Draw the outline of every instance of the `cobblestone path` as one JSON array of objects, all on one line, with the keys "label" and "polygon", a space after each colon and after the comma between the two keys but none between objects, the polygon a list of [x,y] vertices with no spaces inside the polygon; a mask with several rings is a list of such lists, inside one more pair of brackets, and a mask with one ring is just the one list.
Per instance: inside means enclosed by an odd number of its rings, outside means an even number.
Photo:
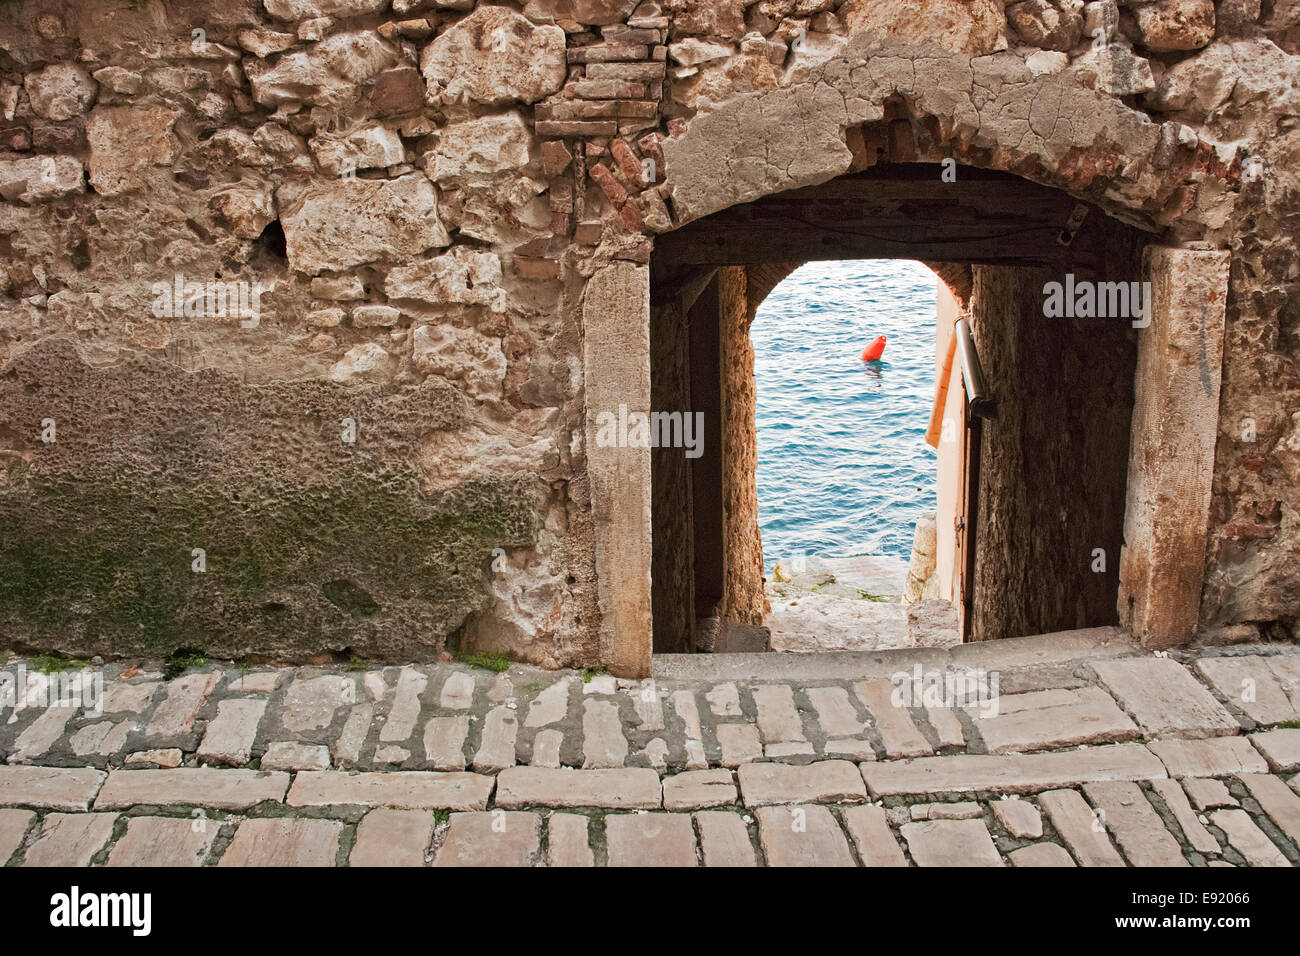
[{"label": "cobblestone path", "polygon": [[[655,680],[640,682],[514,665],[502,674],[457,663],[383,668],[206,666],[166,681],[156,664],[120,662],[105,666],[101,714],[70,706],[0,708],[0,862],[9,865],[383,865],[1287,866],[1300,864],[1300,648],[1284,645],[1208,648],[1184,659],[1141,652],[1112,628],[959,647],[838,655],[729,655],[657,658]],[[1,669],[32,684],[27,662],[14,658]],[[949,693],[978,682],[983,692],[953,701]]]}]

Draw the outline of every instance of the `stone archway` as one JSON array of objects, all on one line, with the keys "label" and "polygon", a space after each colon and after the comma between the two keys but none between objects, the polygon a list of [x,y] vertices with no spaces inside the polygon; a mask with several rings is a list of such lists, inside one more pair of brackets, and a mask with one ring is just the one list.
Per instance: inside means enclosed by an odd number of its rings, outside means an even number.
[{"label": "stone archway", "polygon": [[[699,219],[803,187],[812,187],[884,164],[924,162],[1001,171],[1060,191],[1057,232],[1077,232],[1074,199],[1147,234],[1155,245],[1143,262],[1155,293],[1149,328],[1139,332],[1135,404],[1125,503],[1125,543],[1120,561],[1119,618],[1151,647],[1189,641],[1197,625],[1217,421],[1219,372],[1229,258],[1213,228],[1233,200],[1224,183],[1239,174],[1232,151],[1158,123],[1096,86],[1114,82],[1125,61],[1118,57],[1100,80],[1085,68],[1038,77],[1017,56],[967,56],[869,34],[852,37],[786,71],[787,85],[737,94],[681,123],[661,145],[667,179],[645,196],[665,199],[660,220],[646,219],[652,231],[680,235]],[[645,488],[652,482],[649,449],[594,449],[593,404],[588,400],[589,460],[598,471],[621,474],[603,501],[592,500],[598,514],[635,515],[637,534],[603,550],[597,542],[596,573],[604,606],[626,609],[634,593],[636,613],[602,621],[602,645],[614,666],[647,674],[652,633],[651,543]],[[588,334],[617,324],[620,349],[638,348],[649,365],[650,277],[646,269],[617,264],[597,273],[583,308]],[[937,237],[912,257],[945,261],[1015,261],[1005,249],[981,253],[977,243]],[[1189,334],[1196,336],[1199,391],[1193,393],[1180,345]],[[1170,383],[1179,406],[1190,411],[1174,451],[1169,435]],[[606,354],[586,349],[586,373],[600,390],[607,379]],[[651,409],[649,377],[632,392],[616,389],[630,408]],[[1195,306],[1173,276],[1186,269],[1197,273],[1200,293]],[[674,280],[685,293],[697,296],[713,277],[684,274]],[[820,256],[788,251],[762,260],[771,263]],[[632,312],[614,309],[617,301],[637,303]]]}]

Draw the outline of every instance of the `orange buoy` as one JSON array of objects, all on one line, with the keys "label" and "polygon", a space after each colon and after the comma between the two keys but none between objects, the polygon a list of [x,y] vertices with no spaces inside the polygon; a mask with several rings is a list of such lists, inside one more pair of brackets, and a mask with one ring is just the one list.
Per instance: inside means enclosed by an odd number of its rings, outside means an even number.
[{"label": "orange buoy", "polygon": [[886,340],[886,335],[880,335],[862,351],[861,358],[864,361],[873,361],[880,358],[885,348]]}]

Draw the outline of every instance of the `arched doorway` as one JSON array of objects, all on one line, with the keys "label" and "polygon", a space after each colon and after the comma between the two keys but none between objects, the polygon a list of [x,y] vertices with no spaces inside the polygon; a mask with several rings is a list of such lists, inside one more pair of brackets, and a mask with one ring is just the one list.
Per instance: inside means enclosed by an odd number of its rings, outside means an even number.
[{"label": "arched doorway", "polygon": [[[1151,282],[1150,313],[1138,335],[1113,323],[1075,347],[1034,353],[1032,339],[1008,338],[1004,366],[1043,375],[1077,374],[1081,350],[1121,356],[1095,381],[1084,374],[1066,409],[1109,409],[1098,451],[1132,450],[1118,474],[1119,504],[1053,522],[1038,553],[1055,562],[1076,562],[1080,546],[1106,554],[1083,604],[1113,599],[1120,621],[1150,647],[1187,642],[1197,628],[1213,466],[1229,253],[1215,246],[1197,204],[1207,169],[1222,180],[1228,177],[1213,143],[1178,139],[1174,128],[1061,75],[1009,83],[997,58],[951,58],[942,77],[914,69],[911,61],[871,57],[873,38],[857,38],[777,89],[755,91],[681,121],[661,143],[667,180],[654,188],[667,202],[648,270],[633,248],[596,268],[583,293],[584,379],[602,660],[624,674],[649,674],[651,651],[699,647],[687,628],[654,621],[667,609],[695,608],[683,591],[662,590],[710,568],[710,585],[741,623],[754,619],[754,547],[745,543],[744,496],[702,499],[703,536],[726,539],[712,564],[681,548],[669,568],[656,561],[653,527],[663,477],[652,480],[652,448],[598,447],[597,416],[622,403],[651,415],[651,367],[666,350],[659,329],[693,330],[685,312],[717,310],[722,325],[748,313],[749,290],[773,264],[847,257],[911,257],[936,265],[971,264],[970,295],[979,298],[974,272],[983,271],[988,315],[1044,314],[1044,288],[1089,273],[1092,287]],[[1078,582],[1045,588],[1024,574],[1018,594],[1079,606]],[[1042,455],[1065,480],[1081,480],[1077,454]],[[981,636],[1005,636],[1027,620],[1012,601],[1003,623]],[[1012,496],[1014,523],[1045,519]],[[743,411],[744,401],[723,405],[724,389],[714,403],[718,417]],[[1126,393],[1084,396],[1093,385]],[[1115,530],[1105,538],[1093,532],[1098,521]],[[678,381],[689,378],[691,365],[678,364]],[[689,469],[707,474],[707,455]],[[1026,428],[1042,421],[1033,414],[1020,418]],[[665,309],[677,312],[677,322],[661,322]],[[1012,442],[1004,466],[1018,462]],[[729,458],[711,464],[716,477]]]},{"label": "arched doorway", "polygon": [[732,650],[761,648],[764,612],[762,549],[756,515],[753,358],[748,328],[773,276],[794,261],[943,256],[998,395],[1002,419],[988,428],[979,470],[963,476],[958,527],[948,529],[970,561],[956,570],[965,633],[974,640],[1115,623],[1137,336],[1129,322],[1111,317],[1045,317],[1042,288],[1059,274],[1084,282],[1135,282],[1140,274],[1141,233],[1057,192],[1009,175],[965,168],[953,183],[936,164],[887,165],[715,213],[660,239],[651,265],[651,407],[702,413],[706,438],[699,458],[690,461],[670,447],[652,453],[653,596],[656,650]]}]

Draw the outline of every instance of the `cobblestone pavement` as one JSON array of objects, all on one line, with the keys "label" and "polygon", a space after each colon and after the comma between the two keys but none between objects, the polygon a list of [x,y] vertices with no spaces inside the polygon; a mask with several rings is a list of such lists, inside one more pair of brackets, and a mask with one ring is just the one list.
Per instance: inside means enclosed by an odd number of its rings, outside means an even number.
[{"label": "cobblestone pavement", "polygon": [[[385,668],[204,666],[166,681],[157,666],[119,662],[105,666],[102,715],[69,706],[0,708],[0,860],[10,865],[693,865],[1286,866],[1300,863],[1300,648],[1286,645],[1210,648],[1184,660],[1142,653],[1111,628],[977,645],[845,655],[739,655],[658,658],[653,682],[512,666],[504,674],[456,663]],[[971,688],[982,673],[984,694],[954,701],[939,694]],[[32,682],[23,660],[10,659],[2,672]]]}]

